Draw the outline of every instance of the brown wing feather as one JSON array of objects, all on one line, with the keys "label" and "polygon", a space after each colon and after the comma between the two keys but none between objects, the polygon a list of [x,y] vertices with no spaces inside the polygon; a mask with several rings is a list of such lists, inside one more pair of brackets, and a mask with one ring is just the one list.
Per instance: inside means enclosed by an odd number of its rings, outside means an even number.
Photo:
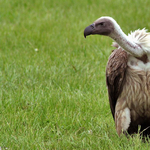
[{"label": "brown wing feather", "polygon": [[114,117],[116,101],[117,101],[118,97],[122,90],[122,85],[124,81],[125,72],[127,67],[128,56],[127,53],[120,48],[121,49],[115,49],[110,56],[107,64],[106,71],[106,81],[108,89],[109,98],[110,106],[113,117]]}]

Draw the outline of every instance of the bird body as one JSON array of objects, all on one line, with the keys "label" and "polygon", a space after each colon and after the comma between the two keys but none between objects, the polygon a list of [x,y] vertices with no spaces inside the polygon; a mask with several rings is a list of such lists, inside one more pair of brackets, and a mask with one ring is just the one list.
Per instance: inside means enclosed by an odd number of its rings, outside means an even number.
[{"label": "bird body", "polygon": [[150,136],[150,33],[148,33],[146,29],[138,30],[134,31],[127,35],[124,33],[118,24],[113,18],[109,17],[102,17],[98,19],[84,30],[84,35],[85,37],[92,34],[96,34],[108,36],[114,40],[113,46],[117,47],[111,54],[108,61],[106,68],[106,80],[108,91],[110,106],[113,117],[115,121],[116,130],[119,135],[127,131],[130,135],[138,132],[140,126],[140,132],[145,136]]}]

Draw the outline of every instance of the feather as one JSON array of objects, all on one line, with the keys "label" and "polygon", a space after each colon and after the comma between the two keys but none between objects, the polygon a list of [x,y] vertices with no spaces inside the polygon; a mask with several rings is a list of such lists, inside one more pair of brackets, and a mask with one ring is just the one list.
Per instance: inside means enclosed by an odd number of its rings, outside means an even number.
[{"label": "feather", "polygon": [[148,30],[144,28],[141,30],[140,29],[133,31],[135,32],[130,32],[132,33],[128,34],[129,39],[138,45],[140,45],[142,48],[146,53],[150,53],[150,33],[146,31]]}]

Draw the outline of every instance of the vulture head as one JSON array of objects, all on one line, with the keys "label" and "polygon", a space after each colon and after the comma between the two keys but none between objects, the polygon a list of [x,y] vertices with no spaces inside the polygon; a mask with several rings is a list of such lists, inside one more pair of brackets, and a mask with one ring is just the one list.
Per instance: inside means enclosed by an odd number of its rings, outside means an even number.
[{"label": "vulture head", "polygon": [[94,23],[85,28],[84,32],[84,36],[86,39],[86,36],[93,34],[93,35],[96,34],[108,36],[112,36],[111,35],[117,27],[118,29],[119,27],[119,26],[113,18],[109,17],[102,17],[98,19],[94,22]]}]

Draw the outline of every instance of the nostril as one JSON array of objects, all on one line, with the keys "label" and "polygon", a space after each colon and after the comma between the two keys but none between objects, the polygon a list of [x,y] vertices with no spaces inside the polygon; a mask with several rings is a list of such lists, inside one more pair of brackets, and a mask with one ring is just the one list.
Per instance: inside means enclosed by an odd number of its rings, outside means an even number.
[{"label": "nostril", "polygon": [[93,30],[95,26],[94,24],[93,24],[90,25]]}]

